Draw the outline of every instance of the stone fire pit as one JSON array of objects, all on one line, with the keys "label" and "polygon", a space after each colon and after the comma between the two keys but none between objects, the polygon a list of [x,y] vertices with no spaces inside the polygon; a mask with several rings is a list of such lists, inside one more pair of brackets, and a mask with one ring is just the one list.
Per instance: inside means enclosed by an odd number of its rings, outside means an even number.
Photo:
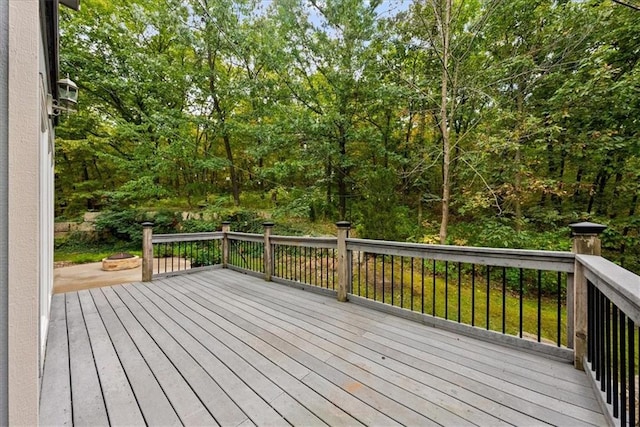
[{"label": "stone fire pit", "polygon": [[105,258],[102,261],[102,270],[107,271],[115,271],[131,269],[138,268],[141,264],[141,260],[138,256],[127,253],[118,253]]}]

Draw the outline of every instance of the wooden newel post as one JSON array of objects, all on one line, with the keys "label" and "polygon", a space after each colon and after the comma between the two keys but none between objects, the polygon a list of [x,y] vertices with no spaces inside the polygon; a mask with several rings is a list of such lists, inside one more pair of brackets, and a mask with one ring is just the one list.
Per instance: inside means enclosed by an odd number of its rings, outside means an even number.
[{"label": "wooden newel post", "polygon": [[263,255],[264,277],[265,281],[271,281],[273,271],[272,250],[270,240],[271,233],[274,226],[274,222],[263,222],[264,232],[264,246]]},{"label": "wooden newel post", "polygon": [[335,224],[338,228],[337,235],[337,242],[338,286],[337,297],[338,301],[345,302],[348,300],[348,296],[350,285],[349,269],[350,265],[347,252],[346,241],[347,240],[350,228],[350,223],[346,221],[341,221]]},{"label": "wooden newel post", "polygon": [[[584,360],[587,348],[587,344],[588,306],[588,301],[587,297],[588,287],[583,268],[580,263],[576,260],[574,270],[574,338],[573,342],[574,346],[574,365],[576,369],[584,370]],[[582,222],[568,225],[572,230],[572,252],[576,254],[593,255],[601,256],[601,241],[598,235],[607,228],[606,226],[588,222]]]},{"label": "wooden newel post", "polygon": [[222,224],[223,239],[222,244],[222,267],[227,269],[229,257],[229,241],[227,233],[231,232],[230,231],[230,222],[225,220]]},{"label": "wooden newel post", "polygon": [[153,222],[142,222],[143,230],[143,248],[142,271],[142,282],[148,282],[152,281],[153,271],[153,246],[152,242],[153,230]]}]

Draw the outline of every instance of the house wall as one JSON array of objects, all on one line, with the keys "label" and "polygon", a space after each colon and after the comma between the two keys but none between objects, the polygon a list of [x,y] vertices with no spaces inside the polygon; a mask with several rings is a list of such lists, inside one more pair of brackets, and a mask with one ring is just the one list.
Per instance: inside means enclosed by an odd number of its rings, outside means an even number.
[{"label": "house wall", "polygon": [[8,198],[7,269],[8,307],[8,425],[38,425],[40,329],[40,285],[43,256],[39,222],[41,218],[41,178],[39,168],[42,164],[41,104],[40,57],[42,53],[39,0],[8,0],[8,7],[8,127]]},{"label": "house wall", "polygon": [[50,306],[53,288],[54,232],[54,138],[53,123],[48,114],[47,97],[51,92],[47,62],[43,53],[47,51],[45,38],[41,36],[40,41],[39,70],[40,128],[39,153],[39,222],[39,285],[40,289],[39,310],[40,315],[39,322],[39,366],[42,371],[43,365],[49,319]]},{"label": "house wall", "polygon": [[0,1],[0,425],[8,425],[8,314],[8,128],[7,124],[8,120],[8,29],[9,25],[8,14],[8,2]]}]

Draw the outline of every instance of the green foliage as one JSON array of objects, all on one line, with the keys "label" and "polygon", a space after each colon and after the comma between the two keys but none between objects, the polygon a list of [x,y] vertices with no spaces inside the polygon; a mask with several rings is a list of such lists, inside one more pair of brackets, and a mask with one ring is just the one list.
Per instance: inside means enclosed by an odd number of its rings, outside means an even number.
[{"label": "green foliage", "polygon": [[158,234],[176,232],[180,223],[180,217],[178,213],[167,211],[161,211],[154,213],[133,209],[125,209],[116,211],[108,211],[104,212],[96,218],[95,227],[100,240],[106,242],[113,242],[117,241],[128,242],[139,246],[142,242],[142,223],[146,221],[150,221],[154,223],[154,233]]},{"label": "green foliage", "polygon": [[522,249],[567,251],[571,250],[570,231],[568,227],[562,227],[547,231],[525,230],[516,233],[513,227],[507,220],[493,219],[485,219],[481,222],[455,224],[451,228],[450,239],[449,243],[469,246]]},{"label": "green foliage", "polygon": [[222,220],[231,222],[232,231],[251,233],[262,233],[264,228],[262,224],[265,222],[264,218],[260,217],[256,211],[242,209],[240,208],[235,208],[221,212],[221,216]]},{"label": "green foliage", "polygon": [[[56,215],[74,217],[89,209],[108,211],[100,226],[101,237],[139,241],[139,222],[150,217],[132,207],[191,210],[204,208],[217,219],[206,224],[182,223],[183,230],[217,229],[221,220],[230,219],[243,231],[259,232],[266,212],[293,232],[322,227],[339,219],[352,220],[359,236],[396,240],[439,240],[445,188],[450,190],[448,243],[545,249],[568,249],[566,225],[587,217],[610,225],[604,241],[606,255],[639,272],[638,205],[640,174],[640,99],[636,91],[640,84],[640,22],[635,11],[604,1],[423,1],[395,10],[386,3],[351,0],[254,2],[247,0],[214,1],[88,1],[78,13],[61,10],[61,74],[68,73],[82,85],[78,114],[62,119],[56,133]],[[168,214],[155,230],[179,231],[181,220]],[[451,6],[450,22],[443,25],[447,3]]]},{"label": "green foliage", "polygon": [[221,228],[221,221],[209,221],[197,219],[189,219],[181,222],[181,232],[188,233],[210,232],[219,231]]},{"label": "green foliage", "polygon": [[141,246],[127,242],[122,242],[106,243],[97,239],[92,234],[76,232],[64,238],[56,238],[54,246],[54,261],[65,261],[75,263],[84,263],[99,262],[104,258],[119,252],[125,252],[141,256]]},{"label": "green foliage", "polygon": [[217,250],[206,251],[204,250],[200,250],[195,252],[195,256],[189,256],[192,267],[200,267],[221,264],[222,262],[222,254]]},{"label": "green foliage", "polygon": [[359,236],[364,238],[386,240],[405,240],[412,235],[413,229],[408,208],[399,204],[395,187],[397,186],[395,172],[380,168],[369,173],[365,178],[366,186],[362,191],[362,200],[357,203],[357,218],[356,229]]}]

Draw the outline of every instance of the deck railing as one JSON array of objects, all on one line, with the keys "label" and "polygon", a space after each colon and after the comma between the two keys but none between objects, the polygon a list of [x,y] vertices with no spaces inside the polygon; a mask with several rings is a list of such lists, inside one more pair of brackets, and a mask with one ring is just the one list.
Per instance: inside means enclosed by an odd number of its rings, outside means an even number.
[{"label": "deck railing", "polygon": [[[263,277],[268,280],[332,295],[338,298],[456,332],[540,352],[574,362],[577,368],[589,371],[597,388],[602,391],[602,404],[614,419],[634,426],[637,416],[638,323],[640,319],[640,278],[600,257],[598,234],[605,228],[588,223],[574,224],[574,252],[564,252],[466,247],[417,244],[349,238],[349,223],[340,222],[337,237],[300,237],[271,235],[273,223],[265,223],[264,234],[230,232],[230,223],[225,223],[221,232],[153,236],[149,230],[144,241],[154,248],[152,253],[145,247],[143,265],[162,263],[164,257],[185,259],[184,268],[171,269],[168,265],[164,273],[142,273],[146,279],[208,268],[224,267]],[[193,262],[198,253],[210,263]]]},{"label": "deck railing", "polygon": [[580,273],[587,281],[587,353],[583,362],[584,367],[599,390],[599,395],[604,406],[613,418],[619,420],[620,425],[635,426],[638,421],[638,376],[639,358],[638,339],[640,320],[640,277],[622,268],[599,256],[577,255],[576,259]]}]

